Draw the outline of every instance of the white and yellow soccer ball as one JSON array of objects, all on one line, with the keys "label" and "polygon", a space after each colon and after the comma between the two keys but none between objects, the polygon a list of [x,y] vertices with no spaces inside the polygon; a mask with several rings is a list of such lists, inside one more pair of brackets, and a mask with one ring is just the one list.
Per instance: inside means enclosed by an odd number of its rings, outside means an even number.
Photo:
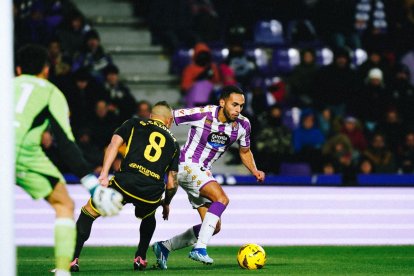
[{"label": "white and yellow soccer ball", "polygon": [[254,270],[257,269],[261,269],[265,265],[266,259],[266,254],[263,248],[259,245],[251,243],[252,244],[246,244],[241,247],[238,252],[237,256],[237,260],[240,267],[244,269]]}]

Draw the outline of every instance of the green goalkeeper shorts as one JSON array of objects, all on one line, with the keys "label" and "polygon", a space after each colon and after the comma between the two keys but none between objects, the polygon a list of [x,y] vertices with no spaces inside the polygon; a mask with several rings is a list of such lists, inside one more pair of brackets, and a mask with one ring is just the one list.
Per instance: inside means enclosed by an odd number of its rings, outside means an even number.
[{"label": "green goalkeeper shorts", "polygon": [[25,152],[25,154],[21,151],[16,160],[16,184],[23,188],[33,199],[37,199],[44,198],[51,194],[56,184],[59,182],[66,183],[62,175],[56,167],[44,153],[43,151],[37,151],[36,154],[30,154],[29,152]]}]

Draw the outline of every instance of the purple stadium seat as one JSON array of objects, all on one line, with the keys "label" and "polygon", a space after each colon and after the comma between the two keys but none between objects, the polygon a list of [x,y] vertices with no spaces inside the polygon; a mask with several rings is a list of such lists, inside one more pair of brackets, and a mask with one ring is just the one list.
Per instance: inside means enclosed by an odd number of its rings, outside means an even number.
[{"label": "purple stadium seat", "polygon": [[184,48],[179,48],[173,55],[171,59],[171,66],[170,70],[172,74],[179,75],[181,75],[185,67],[189,64],[190,64],[192,57],[192,49]]},{"label": "purple stadium seat", "polygon": [[307,163],[282,163],[280,166],[280,175],[286,175],[305,176],[309,176],[312,174],[310,165]]},{"label": "purple stadium seat", "polygon": [[300,51],[294,48],[288,48],[282,47],[284,48],[275,48],[273,49],[272,60],[272,72],[278,74],[287,74],[291,72],[292,72],[293,68],[300,63]]},{"label": "purple stadium seat", "polygon": [[258,21],[255,26],[254,33],[254,42],[257,44],[270,45],[268,46],[284,45],[283,29],[282,25],[279,21],[275,20],[268,20],[266,21]]}]

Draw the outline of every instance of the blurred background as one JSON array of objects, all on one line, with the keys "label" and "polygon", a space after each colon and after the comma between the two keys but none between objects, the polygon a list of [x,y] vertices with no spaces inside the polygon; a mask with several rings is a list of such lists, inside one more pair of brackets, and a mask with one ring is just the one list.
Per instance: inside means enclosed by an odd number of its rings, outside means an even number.
[{"label": "blurred background", "polygon": [[[15,50],[28,43],[38,43],[48,48],[51,68],[49,80],[59,87],[67,98],[71,114],[70,121],[78,143],[88,161],[100,172],[105,147],[109,142],[115,128],[132,116],[149,117],[153,103],[165,99],[175,108],[215,104],[223,85],[238,84],[246,93],[246,105],[243,113],[252,123],[252,149],[258,167],[268,174],[265,184],[258,186],[241,163],[237,147],[233,148],[213,166],[213,172],[234,201],[232,209],[224,220],[231,217],[227,243],[239,244],[233,233],[242,233],[244,214],[256,214],[259,219],[251,221],[260,231],[245,232],[246,237],[256,233],[258,240],[273,232],[276,238],[269,238],[263,243],[288,244],[297,236],[312,242],[342,243],[413,243],[413,226],[408,222],[413,213],[414,153],[414,0],[230,0],[226,1],[202,0],[14,0],[14,42]],[[29,198],[19,192],[16,204],[21,215],[16,222],[24,234],[36,213],[48,212],[46,207],[35,210],[30,207]],[[52,132],[46,131],[43,137],[44,150],[63,172],[69,172],[58,154]],[[184,194],[178,194],[177,201],[183,224],[190,225],[188,215],[193,213],[195,223],[199,220],[188,204]],[[181,146],[187,138],[187,127],[173,127]],[[78,206],[88,197],[72,186]],[[160,225],[167,237],[169,227],[184,228],[179,219],[176,226]],[[123,154],[121,150],[112,170],[118,170]],[[118,219],[133,219],[128,208]],[[77,183],[78,179],[66,173],[68,183]],[[21,244],[32,243],[19,235]],[[126,230],[132,222],[122,222]],[[286,224],[284,233],[277,232]],[[49,227],[46,220],[42,231]]]}]

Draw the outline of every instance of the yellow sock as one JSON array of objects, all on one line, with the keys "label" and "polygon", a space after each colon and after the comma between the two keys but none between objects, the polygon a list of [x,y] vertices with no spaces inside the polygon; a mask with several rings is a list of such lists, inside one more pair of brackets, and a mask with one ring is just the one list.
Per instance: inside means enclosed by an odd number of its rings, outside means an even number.
[{"label": "yellow sock", "polygon": [[73,256],[75,247],[76,239],[76,225],[73,219],[69,218],[57,218],[55,222],[55,261],[56,269],[68,271],[71,260]]}]

